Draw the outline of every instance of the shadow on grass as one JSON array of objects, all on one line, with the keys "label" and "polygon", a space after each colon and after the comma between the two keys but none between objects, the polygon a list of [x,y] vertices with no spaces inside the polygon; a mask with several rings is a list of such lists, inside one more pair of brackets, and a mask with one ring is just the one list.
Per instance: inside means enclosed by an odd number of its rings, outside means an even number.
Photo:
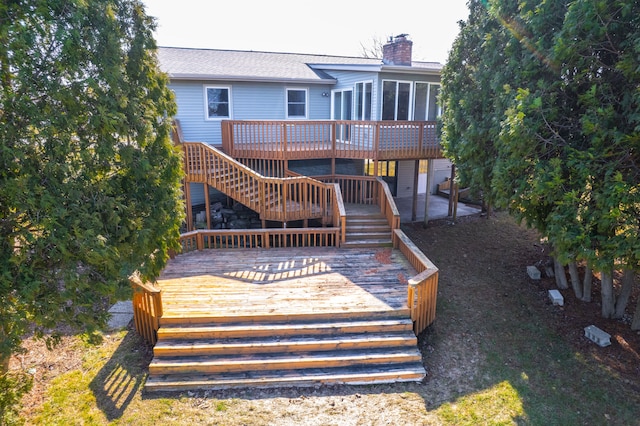
[{"label": "shadow on grass", "polygon": [[89,387],[95,396],[97,406],[105,415],[110,422],[121,417],[137,393],[141,392],[141,388],[145,381],[146,375],[146,367],[149,363],[151,351],[140,336],[130,329],[116,350],[90,383]]}]

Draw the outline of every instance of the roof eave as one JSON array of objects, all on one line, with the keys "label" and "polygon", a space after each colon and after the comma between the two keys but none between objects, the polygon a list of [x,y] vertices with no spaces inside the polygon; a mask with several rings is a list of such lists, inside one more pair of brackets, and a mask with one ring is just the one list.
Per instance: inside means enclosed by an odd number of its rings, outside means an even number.
[{"label": "roof eave", "polygon": [[401,66],[387,65],[383,65],[380,70],[382,72],[386,72],[403,73],[412,74],[433,75],[437,76],[441,75],[442,71],[441,69],[421,68],[417,67]]},{"label": "roof eave", "polygon": [[336,85],[337,81],[336,79],[309,79],[287,78],[260,77],[256,76],[237,76],[225,75],[203,74],[177,73],[168,73],[170,80],[183,80],[194,81],[198,80],[205,81],[213,80],[218,81],[249,82],[262,82],[275,83],[298,84]]}]

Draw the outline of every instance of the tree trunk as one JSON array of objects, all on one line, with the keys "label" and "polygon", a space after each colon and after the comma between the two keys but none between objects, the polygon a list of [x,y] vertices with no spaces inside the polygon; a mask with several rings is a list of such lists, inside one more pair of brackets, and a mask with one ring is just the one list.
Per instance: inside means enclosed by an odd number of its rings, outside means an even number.
[{"label": "tree trunk", "polygon": [[631,326],[632,330],[636,331],[640,330],[640,298],[639,296],[635,311]]},{"label": "tree trunk", "polygon": [[575,295],[577,299],[581,300],[583,296],[582,291],[582,287],[578,271],[577,263],[572,261],[569,265],[569,272],[571,280],[571,284]]},{"label": "tree trunk", "polygon": [[623,317],[623,316],[634,285],[634,271],[625,267],[621,280],[621,289],[620,293],[616,299],[615,306],[615,311],[612,318],[619,319]]},{"label": "tree trunk", "polygon": [[488,202],[486,205],[486,214],[487,218],[489,218],[493,216],[493,208],[491,202]]},{"label": "tree trunk", "polygon": [[585,267],[582,294],[582,301],[587,302],[591,302],[591,295],[593,276],[593,272],[590,266],[586,265]]},{"label": "tree trunk", "polygon": [[557,259],[554,258],[554,271],[556,279],[556,283],[559,289],[566,289],[568,288],[568,284],[564,268]]},{"label": "tree trunk", "polygon": [[602,310],[602,318],[611,318],[614,313],[615,309],[615,298],[613,286],[613,280],[612,271],[607,272],[601,272],[601,288]]}]

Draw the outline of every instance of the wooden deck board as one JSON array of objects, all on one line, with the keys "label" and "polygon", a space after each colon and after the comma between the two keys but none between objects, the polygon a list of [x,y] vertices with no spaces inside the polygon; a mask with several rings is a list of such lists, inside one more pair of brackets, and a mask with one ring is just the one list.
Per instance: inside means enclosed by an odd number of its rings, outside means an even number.
[{"label": "wooden deck board", "polygon": [[384,249],[298,248],[293,249],[209,250],[180,255],[170,261],[158,280],[158,284],[162,290],[164,317],[262,315],[298,315],[334,312],[397,310],[406,308],[407,282],[416,272],[398,250]]}]

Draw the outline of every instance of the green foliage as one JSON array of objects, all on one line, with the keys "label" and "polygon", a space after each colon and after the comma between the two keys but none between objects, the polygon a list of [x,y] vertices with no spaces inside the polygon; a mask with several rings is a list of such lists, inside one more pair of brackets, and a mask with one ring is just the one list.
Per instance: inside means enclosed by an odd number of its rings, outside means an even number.
[{"label": "green foliage", "polygon": [[31,390],[33,384],[33,380],[32,376],[26,373],[18,372],[8,372],[0,375],[0,424],[7,425],[21,424],[17,410],[21,397]]},{"label": "green foliage", "polygon": [[519,219],[536,228],[548,237],[561,261],[585,260],[597,270],[610,271],[616,261],[637,270],[640,263],[640,139],[640,4],[621,0],[606,2],[574,2],[558,0],[541,2],[495,0],[487,2],[470,1],[470,19],[463,24],[443,74],[443,96],[447,110],[444,116],[444,139],[449,153],[470,182],[483,182],[485,193],[491,188],[497,206],[507,208]]},{"label": "green foliage", "polygon": [[145,15],[141,2],[134,0],[33,0],[22,2],[3,2],[0,6],[0,209],[0,358],[12,353],[27,327],[34,327],[37,336],[63,323],[90,333],[105,324],[107,302],[130,291],[126,277],[138,269],[146,279],[156,277],[168,258],[168,250],[176,248],[181,220],[180,191],[181,165],[179,153],[170,141],[170,118],[176,111],[166,78],[158,69],[152,35],[153,21]]},{"label": "green foliage", "polygon": [[493,204],[493,193],[491,184],[496,153],[494,143],[500,129],[501,114],[495,107],[500,94],[495,85],[500,83],[495,77],[494,68],[504,61],[502,50],[495,47],[502,45],[499,24],[491,19],[485,7],[479,1],[469,1],[470,12],[468,21],[460,24],[460,33],[454,44],[442,75],[443,89],[441,97],[444,107],[442,142],[446,153],[456,164],[461,165],[458,172],[462,185],[471,187],[473,192],[482,193],[485,201],[489,205]]}]

